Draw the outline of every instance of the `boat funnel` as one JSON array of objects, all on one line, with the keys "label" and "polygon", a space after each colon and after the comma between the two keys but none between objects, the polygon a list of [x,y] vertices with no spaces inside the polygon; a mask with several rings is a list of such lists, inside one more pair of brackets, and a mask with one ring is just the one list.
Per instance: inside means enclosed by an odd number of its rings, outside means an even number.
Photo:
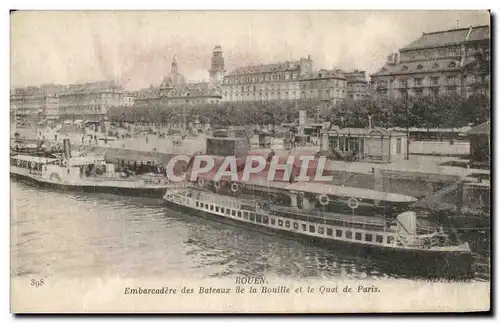
[{"label": "boat funnel", "polygon": [[400,214],[397,217],[397,229],[399,233],[414,234],[416,234],[417,228],[417,218],[416,213],[412,211],[408,211]]},{"label": "boat funnel", "polygon": [[67,161],[68,160],[71,158],[71,149],[70,140],[68,139],[64,139],[63,142],[63,149],[64,157]]}]

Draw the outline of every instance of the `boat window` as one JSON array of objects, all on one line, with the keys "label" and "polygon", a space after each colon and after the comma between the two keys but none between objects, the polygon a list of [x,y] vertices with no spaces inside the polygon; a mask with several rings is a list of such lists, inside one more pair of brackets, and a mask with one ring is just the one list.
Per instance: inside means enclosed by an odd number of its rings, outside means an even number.
[{"label": "boat window", "polygon": [[238,211],[238,217],[240,217],[241,219],[242,213],[241,211],[240,211]]},{"label": "boat window", "polygon": [[306,224],[302,224],[302,229],[303,231],[307,231],[307,225]]},{"label": "boat window", "polygon": [[219,212],[219,208],[217,205],[215,208],[216,213],[217,212]]},{"label": "boat window", "polygon": [[226,214],[229,215],[231,214],[231,210],[230,209],[226,209]]},{"label": "boat window", "polygon": [[316,232],[315,231],[315,226],[314,225],[310,225],[309,227],[309,231],[312,233]]},{"label": "boat window", "polygon": [[376,235],[376,242],[379,243],[383,243],[383,236],[381,235]]},{"label": "boat window", "polygon": [[207,209],[209,209],[209,205],[207,204],[205,204],[205,209],[209,210]]},{"label": "boat window", "polygon": [[362,238],[362,237],[361,233],[357,232],[355,234],[355,240],[361,240]]},{"label": "boat window", "polygon": [[220,211],[221,213],[225,213],[225,211],[224,207],[221,207]]},{"label": "boat window", "polygon": [[327,228],[326,231],[328,236],[332,236],[333,234],[333,230],[331,228]]},{"label": "boat window", "polygon": [[200,207],[203,208],[204,207],[204,203],[200,203]]},{"label": "boat window", "polygon": [[288,229],[290,226],[290,221],[286,221],[285,224],[285,225]]},{"label": "boat window", "polygon": [[294,222],[293,225],[294,229],[298,229],[299,227],[298,223],[296,222]]},{"label": "boat window", "polygon": [[371,242],[373,237],[372,238],[372,234],[365,234],[365,241],[370,242]]},{"label": "boat window", "polygon": [[214,207],[213,205],[210,205],[210,210],[213,211]]},{"label": "boat window", "polygon": [[346,231],[346,238],[351,239],[352,239],[352,231]]},{"label": "boat window", "polygon": [[389,244],[393,244],[394,242],[394,237],[392,236],[387,236],[387,243]]},{"label": "boat window", "polygon": [[249,217],[250,221],[255,221],[255,215],[252,213],[251,212]]},{"label": "boat window", "polygon": [[336,237],[342,237],[342,230],[336,230]]},{"label": "boat window", "polygon": [[283,220],[278,220],[278,224],[279,226],[283,226]]},{"label": "boat window", "polygon": [[196,207],[199,207],[199,202],[196,202]]},{"label": "boat window", "polygon": [[324,234],[324,227],[318,227],[318,233],[320,234]]},{"label": "boat window", "polygon": [[[243,211],[243,217],[244,219],[248,219],[249,217],[249,213],[245,211],[244,213]],[[241,212],[239,210],[238,214],[239,212],[239,215],[237,215],[241,217]]]},{"label": "boat window", "polygon": [[262,216],[263,215],[259,214],[254,215],[256,216],[256,222],[261,223],[262,221]]},{"label": "boat window", "polygon": [[236,216],[236,211],[234,210],[232,210],[232,216]]},{"label": "boat window", "polygon": [[269,224],[269,217],[267,216],[263,216],[263,218],[262,223],[267,224]]},{"label": "boat window", "polygon": [[271,224],[274,225],[276,224],[275,218],[271,218]]}]

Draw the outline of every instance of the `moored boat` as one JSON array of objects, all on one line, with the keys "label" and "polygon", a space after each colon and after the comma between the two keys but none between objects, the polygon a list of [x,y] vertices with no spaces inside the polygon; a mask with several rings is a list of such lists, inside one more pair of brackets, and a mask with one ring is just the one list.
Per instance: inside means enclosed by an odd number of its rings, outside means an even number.
[{"label": "moored boat", "polygon": [[[168,205],[199,215],[212,217],[219,221],[248,226],[261,231],[280,232],[319,242],[369,256],[381,257],[399,262],[406,268],[412,268],[416,271],[431,275],[461,275],[470,273],[472,261],[471,251],[467,242],[463,243],[439,229],[419,225],[416,213],[411,211],[402,212],[392,217],[358,215],[353,207],[351,213],[339,213],[313,207],[308,196],[314,194],[321,198],[316,190],[305,186],[299,190],[297,186],[285,188],[289,199],[279,205],[257,195],[224,195],[202,188],[195,184],[191,184],[187,187],[167,190],[164,199]],[[308,193],[300,197],[299,191]],[[298,199],[303,199],[299,204]]]},{"label": "moored boat", "polygon": [[133,195],[153,197],[162,197],[171,185],[166,177],[161,174],[148,174],[138,175],[122,170],[116,171],[116,165],[106,162],[102,156],[85,155],[71,158],[69,143],[66,139],[62,155],[57,154],[40,156],[20,153],[10,155],[10,176],[32,182],[42,186],[57,188],[67,190],[75,190],[94,193],[110,193],[122,195]]}]

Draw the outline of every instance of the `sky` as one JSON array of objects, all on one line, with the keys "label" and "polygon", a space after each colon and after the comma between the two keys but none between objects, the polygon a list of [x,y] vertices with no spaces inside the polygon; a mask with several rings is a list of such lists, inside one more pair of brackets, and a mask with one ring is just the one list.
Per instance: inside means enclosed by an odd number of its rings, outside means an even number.
[{"label": "sky", "polygon": [[489,14],[484,11],[451,11],[19,11],[11,14],[11,87],[36,86],[47,83],[66,84],[113,80],[117,81],[128,90],[135,90],[160,83],[164,75],[169,73],[172,59],[175,54],[181,73],[191,82],[208,80],[208,72],[212,50],[216,44],[223,47],[227,72],[239,66],[294,60],[311,55],[314,69],[333,68],[366,70],[368,74],[375,72],[384,65],[388,55],[417,39],[422,33],[468,26],[489,24]]}]

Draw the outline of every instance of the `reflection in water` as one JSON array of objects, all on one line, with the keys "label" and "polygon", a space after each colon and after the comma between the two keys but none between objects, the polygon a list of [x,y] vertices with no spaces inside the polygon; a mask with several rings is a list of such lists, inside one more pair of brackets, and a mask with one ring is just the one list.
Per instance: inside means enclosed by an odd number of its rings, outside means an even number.
[{"label": "reflection in water", "polygon": [[[360,279],[403,278],[412,278],[396,274],[379,262],[375,263],[362,255],[356,256],[284,237],[278,234],[261,233],[250,229],[232,226],[170,210],[164,206],[161,200],[98,194],[76,193],[42,189],[17,182],[11,182],[12,272],[14,276],[50,275],[87,276],[105,276],[112,275],[126,278],[172,276],[180,276],[197,278],[216,277],[229,277],[237,275],[263,275],[298,278],[316,277],[320,278],[339,277]],[[476,279],[481,280],[488,279],[485,257],[478,256]]]}]

